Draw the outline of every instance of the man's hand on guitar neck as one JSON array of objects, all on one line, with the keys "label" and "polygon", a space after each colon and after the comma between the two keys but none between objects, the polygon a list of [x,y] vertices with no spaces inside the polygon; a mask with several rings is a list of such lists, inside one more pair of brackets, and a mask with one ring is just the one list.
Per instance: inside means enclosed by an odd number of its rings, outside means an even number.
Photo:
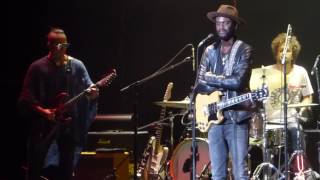
[{"label": "man's hand on guitar neck", "polygon": [[86,95],[89,100],[93,100],[97,98],[99,95],[99,88],[94,85],[91,85],[86,91]]}]

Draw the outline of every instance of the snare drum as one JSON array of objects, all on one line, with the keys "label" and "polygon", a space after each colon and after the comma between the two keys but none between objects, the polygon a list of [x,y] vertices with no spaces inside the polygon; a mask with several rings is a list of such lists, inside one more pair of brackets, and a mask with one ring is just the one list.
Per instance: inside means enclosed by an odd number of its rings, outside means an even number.
[{"label": "snare drum", "polygon": [[283,128],[275,128],[271,129],[266,129],[267,139],[267,147],[270,148],[274,147],[283,146],[285,141],[284,138],[284,134],[285,132]]}]

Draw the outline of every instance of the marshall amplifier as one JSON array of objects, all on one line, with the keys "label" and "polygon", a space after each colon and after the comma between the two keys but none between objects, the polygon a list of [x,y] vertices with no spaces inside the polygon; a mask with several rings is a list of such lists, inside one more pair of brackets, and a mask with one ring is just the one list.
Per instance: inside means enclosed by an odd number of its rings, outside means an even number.
[{"label": "marshall amplifier", "polygon": [[[104,149],[109,150],[118,151],[132,151],[134,148],[134,131],[125,131],[107,130],[109,131],[92,132],[88,132],[88,137],[87,150],[91,151]],[[148,139],[148,131],[138,131],[137,136],[137,141],[136,143],[138,152],[140,152],[140,150],[138,149],[144,148]]]},{"label": "marshall amplifier", "polygon": [[87,145],[85,150],[88,151],[104,150],[109,151],[120,152],[122,151],[133,152],[135,146],[136,145],[138,155],[142,154],[145,147],[147,143],[149,136],[148,131],[137,131],[137,140],[135,145],[134,141],[134,136],[135,136],[133,123],[132,118],[132,114],[110,114],[108,115],[97,115],[88,133]]}]

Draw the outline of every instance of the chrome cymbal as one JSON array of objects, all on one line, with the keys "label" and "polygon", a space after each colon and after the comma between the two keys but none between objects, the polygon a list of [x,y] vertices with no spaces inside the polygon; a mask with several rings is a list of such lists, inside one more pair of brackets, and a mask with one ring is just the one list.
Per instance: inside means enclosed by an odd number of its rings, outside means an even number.
[{"label": "chrome cymbal", "polygon": [[320,104],[312,103],[299,103],[297,104],[290,104],[289,103],[288,108],[292,108],[307,107],[317,106]]},{"label": "chrome cymbal", "polygon": [[183,100],[181,101],[162,101],[154,102],[154,104],[164,107],[178,108],[183,109],[187,109],[189,105],[190,101],[188,100]]},{"label": "chrome cymbal", "polygon": [[268,87],[269,91],[270,92],[278,88],[281,88],[281,71],[279,71],[274,69],[270,69],[272,68],[268,66],[264,67],[264,65],[262,68],[258,68],[252,69],[250,81],[250,89],[253,90],[263,87],[262,86],[263,81]]}]

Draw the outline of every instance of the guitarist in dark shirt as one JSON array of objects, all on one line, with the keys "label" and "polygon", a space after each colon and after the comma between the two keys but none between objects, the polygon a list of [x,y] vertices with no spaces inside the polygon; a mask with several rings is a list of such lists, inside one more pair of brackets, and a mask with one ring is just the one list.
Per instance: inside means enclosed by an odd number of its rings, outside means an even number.
[{"label": "guitarist in dark shirt", "polygon": [[[84,65],[81,61],[66,54],[67,49],[69,45],[65,32],[59,28],[52,28],[47,36],[47,45],[49,49],[49,54],[34,62],[30,65],[24,80],[23,87],[19,99],[19,107],[22,113],[28,118],[29,130],[29,137],[27,147],[28,151],[27,156],[28,164],[27,179],[34,180],[40,179],[41,173],[48,150],[53,141],[58,145],[59,155],[59,171],[57,179],[66,180],[72,178],[74,165],[75,149],[84,145],[87,131],[93,118],[96,113],[96,99],[99,95],[98,87],[94,86]],[[79,99],[76,103],[66,105],[62,103],[84,91],[86,92],[84,98]]]}]

